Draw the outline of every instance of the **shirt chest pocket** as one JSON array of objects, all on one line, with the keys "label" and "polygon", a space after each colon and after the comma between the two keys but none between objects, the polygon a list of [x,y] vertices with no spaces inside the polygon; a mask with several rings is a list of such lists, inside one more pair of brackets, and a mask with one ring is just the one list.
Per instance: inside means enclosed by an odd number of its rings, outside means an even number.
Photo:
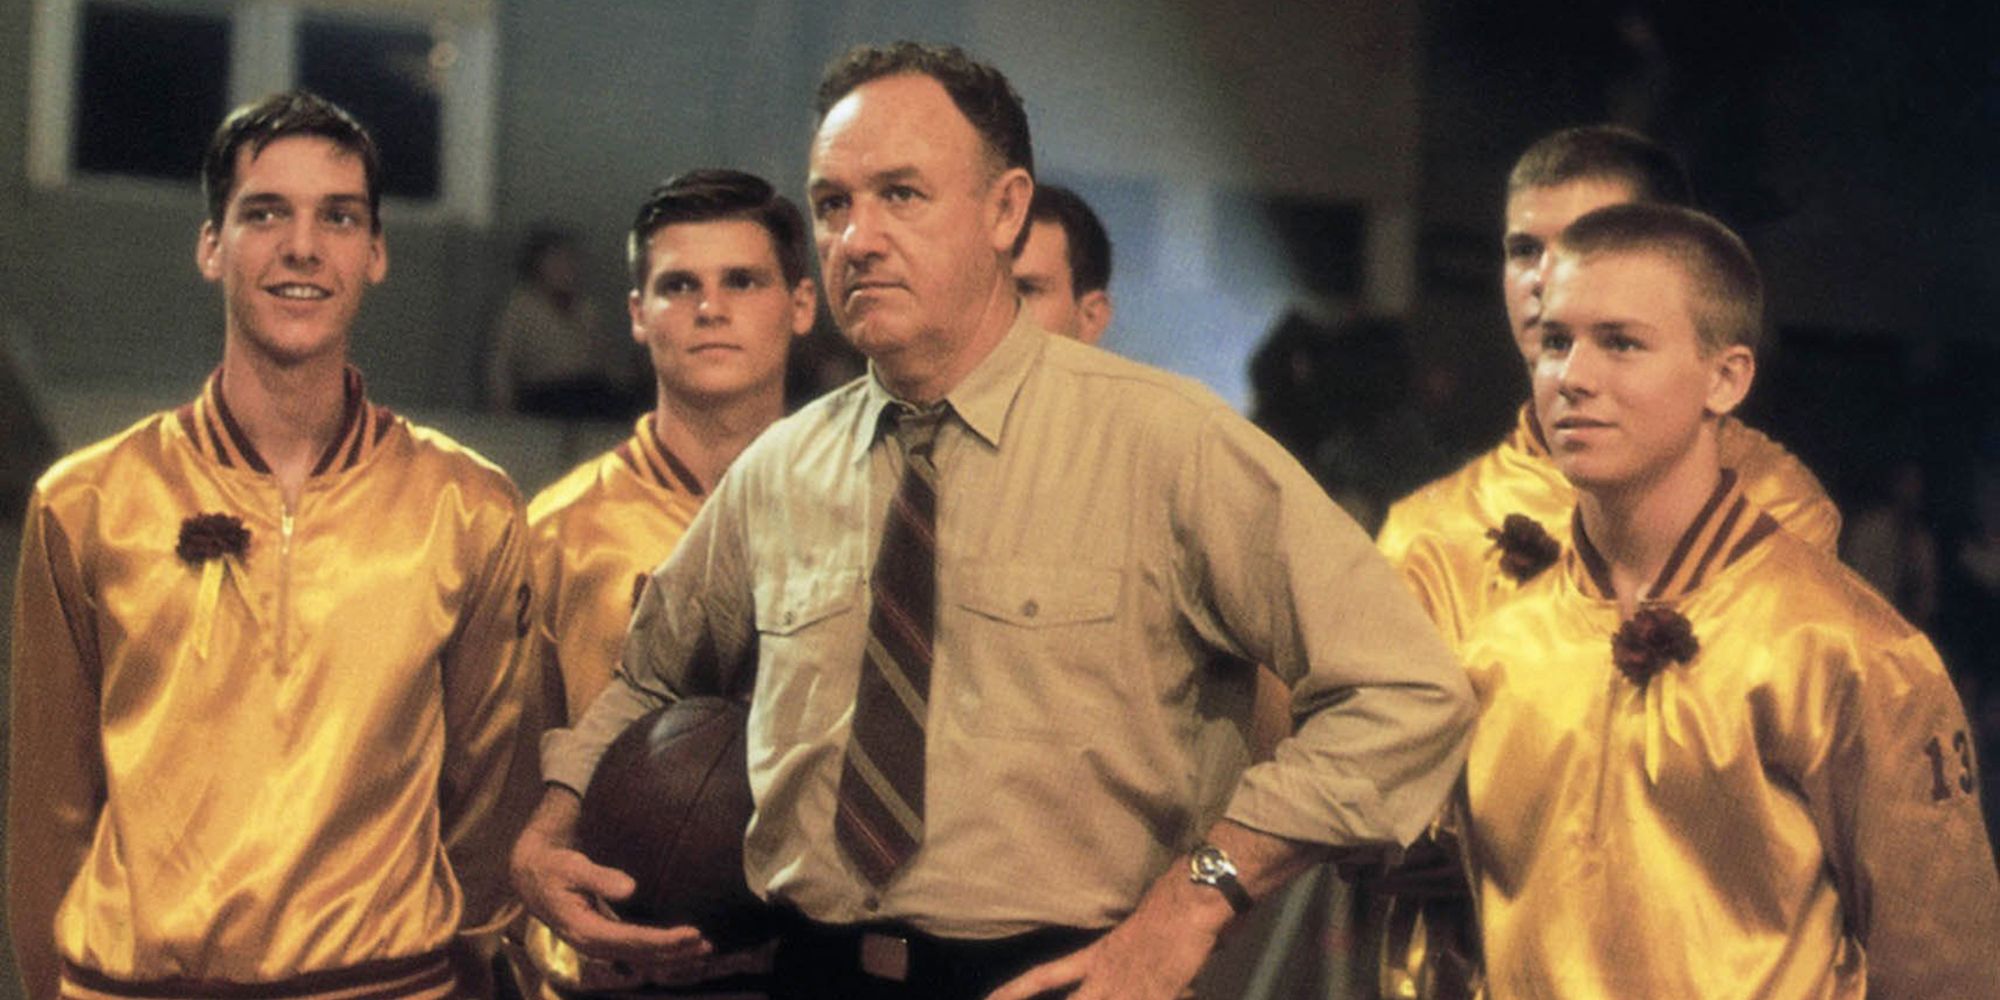
[{"label": "shirt chest pocket", "polygon": [[785,574],[757,582],[754,593],[760,659],[751,725],[784,743],[826,731],[851,697],[865,633],[858,614],[860,576],[852,570],[813,570]]},{"label": "shirt chest pocket", "polygon": [[950,687],[948,698],[960,724],[972,735],[1063,741],[1101,724],[1123,704],[1129,679],[1120,675],[1118,612],[1124,574],[1114,569],[984,564],[964,567],[952,582],[946,598],[955,613],[948,658],[939,664]]}]

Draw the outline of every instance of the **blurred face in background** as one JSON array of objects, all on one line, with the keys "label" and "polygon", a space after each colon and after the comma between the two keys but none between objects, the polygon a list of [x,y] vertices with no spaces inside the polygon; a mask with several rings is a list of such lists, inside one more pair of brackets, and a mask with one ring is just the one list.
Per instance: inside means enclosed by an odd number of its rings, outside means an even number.
[{"label": "blurred face in background", "polygon": [[1032,221],[1028,240],[1013,266],[1015,289],[1030,317],[1041,327],[1054,333],[1095,344],[1102,335],[1112,316],[1111,302],[1106,290],[1100,289],[1080,295],[1076,294],[1067,232],[1060,223],[1045,219]]},{"label": "blurred face in background", "polygon": [[1554,240],[1572,221],[1598,208],[1637,200],[1633,185],[1621,179],[1585,177],[1551,186],[1522,188],[1507,199],[1503,240],[1503,292],[1510,329],[1524,361],[1532,370],[1539,355],[1539,321],[1542,311],[1544,285]]}]

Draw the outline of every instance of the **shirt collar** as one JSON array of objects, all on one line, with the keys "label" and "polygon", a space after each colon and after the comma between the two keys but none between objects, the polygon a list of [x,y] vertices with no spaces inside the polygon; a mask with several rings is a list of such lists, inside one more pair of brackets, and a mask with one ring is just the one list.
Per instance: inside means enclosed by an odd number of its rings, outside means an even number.
[{"label": "shirt collar", "polygon": [[[960,422],[991,448],[1000,448],[1007,417],[1030,371],[1038,360],[1047,335],[1031,322],[1024,311],[1018,311],[1010,330],[963,380],[946,394],[945,399]],[[872,360],[864,391],[862,409],[854,428],[857,461],[864,457],[879,434],[883,409],[895,405],[910,405],[898,399],[882,383]]]},{"label": "shirt collar", "polygon": [[[1644,603],[1672,603],[1694,592],[1707,578],[1740,560],[1779,528],[1774,518],[1754,506],[1743,493],[1736,471],[1723,469],[1715,491],[1679,540],[1654,582],[1641,596]],[[1585,594],[1606,601],[1613,597],[1608,563],[1586,535],[1579,513],[1573,515],[1572,536],[1574,543],[1567,555],[1571,574]]]},{"label": "shirt collar", "polygon": [[[272,471],[231,412],[223,388],[220,366],[205,381],[201,395],[175,412],[181,426],[200,452],[225,467],[240,467],[265,475]],[[359,371],[350,365],[343,370],[344,405],[341,427],[309,472],[312,477],[353,468],[361,463],[386,434],[394,418],[389,409],[370,404],[365,397],[365,384]]]},{"label": "shirt collar", "polygon": [[1544,433],[1535,415],[1533,400],[1523,404],[1518,414],[1516,428],[1513,434],[1513,445],[1534,458],[1549,459],[1551,455]]},{"label": "shirt collar", "polygon": [[704,495],[696,476],[658,437],[653,414],[650,410],[638,418],[633,435],[616,449],[617,456],[639,477],[665,490],[685,493],[698,498]]}]

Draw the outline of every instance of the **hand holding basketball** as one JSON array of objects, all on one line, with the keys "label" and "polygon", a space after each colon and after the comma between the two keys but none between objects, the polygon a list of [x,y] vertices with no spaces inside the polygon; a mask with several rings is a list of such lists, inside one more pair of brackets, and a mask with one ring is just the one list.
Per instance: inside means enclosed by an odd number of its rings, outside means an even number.
[{"label": "hand holding basketball", "polygon": [[576,830],[577,846],[594,861],[630,874],[632,887],[614,895],[602,894],[626,920],[660,926],[692,924],[720,950],[731,951],[759,944],[776,934],[779,913],[752,893],[745,880],[743,842],[754,808],[746,764],[747,709],[740,702],[716,697],[689,697],[638,719],[605,749],[586,792]]},{"label": "hand holding basketball", "polygon": [[629,898],[635,882],[625,873],[596,864],[571,846],[581,801],[567,789],[551,787],[509,856],[513,881],[526,906],[560,936],[587,955],[641,967],[661,969],[696,966],[714,949],[693,927],[661,928],[623,922],[605,912],[602,901]]}]

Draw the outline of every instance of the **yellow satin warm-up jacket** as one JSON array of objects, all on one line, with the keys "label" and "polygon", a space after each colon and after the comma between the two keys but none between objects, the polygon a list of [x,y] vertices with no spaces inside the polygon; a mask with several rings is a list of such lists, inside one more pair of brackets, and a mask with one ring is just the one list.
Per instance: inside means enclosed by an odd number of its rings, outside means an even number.
[{"label": "yellow satin warm-up jacket", "polygon": [[641,589],[654,569],[669,556],[702,504],[702,493],[692,474],[657,440],[649,415],[640,417],[633,436],[610,451],[582,465],[536,495],[528,507],[532,580],[541,599],[530,628],[530,659],[543,676],[561,678],[567,717],[550,720],[553,725],[572,723],[604,687],[621,660],[627,630]]},{"label": "yellow satin warm-up jacket", "polygon": [[464,935],[486,935],[511,916],[505,868],[509,844],[539,792],[532,744],[537,695],[519,656],[532,608],[522,505],[505,475],[459,445],[366,402],[358,374],[349,371],[346,427],[291,508],[230,414],[216,375],[198,399],[61,460],[39,483],[28,512],[15,605],[8,861],[12,935],[32,996],[134,996],[324,995],[447,996],[456,988],[444,954]]},{"label": "yellow satin warm-up jacket", "polygon": [[[1559,551],[1568,547],[1576,492],[1553,461],[1529,403],[1520,408],[1514,430],[1494,448],[1391,506],[1376,541],[1452,645],[1458,646],[1485,615],[1509,600],[1523,584],[1502,568],[1504,552],[1494,537],[1511,513],[1522,515],[1541,527]],[[1414,896],[1372,903],[1378,912],[1367,918],[1384,925],[1389,944],[1382,958],[1380,987],[1385,997],[1454,1000],[1478,995],[1476,937],[1463,889],[1449,889],[1455,880],[1439,871],[1437,877],[1403,882],[1426,900],[1420,904]],[[1828,554],[1835,550],[1841,526],[1840,514],[1811,471],[1775,441],[1732,418],[1724,418],[1717,432],[1722,464],[1738,471],[1742,493],[1793,535]],[[1463,979],[1465,969],[1474,969],[1472,982]]]},{"label": "yellow satin warm-up jacket", "polygon": [[[1537,522],[1557,543],[1566,547],[1576,492],[1554,463],[1532,414],[1532,404],[1525,404],[1518,415],[1516,429],[1495,448],[1391,506],[1377,539],[1378,547],[1406,578],[1448,639],[1456,644],[1482,616],[1515,592],[1517,582],[1499,568],[1500,552],[1487,532],[1500,530],[1508,514],[1521,514]],[[1721,464],[1738,472],[1745,496],[1792,534],[1827,553],[1835,552],[1841,525],[1840,514],[1809,469],[1770,438],[1730,417],[1718,428]],[[1424,553],[1412,555],[1411,544],[1426,535],[1436,541]]]},{"label": "yellow satin warm-up jacket", "polygon": [[[654,569],[669,556],[700,508],[703,494],[693,474],[657,440],[650,413],[639,418],[633,436],[612,450],[576,468],[533,498],[528,510],[533,588],[541,597],[531,626],[529,659],[544,685],[560,688],[567,712],[551,714],[551,724],[571,725],[610,680],[621,659],[627,630],[640,592]],[[555,997],[551,984],[574,990],[586,984],[581,956],[540,922],[526,916],[520,932],[530,987],[546,999]]]},{"label": "yellow satin warm-up jacket", "polygon": [[1769,998],[1988,997],[2000,986],[2000,887],[1979,806],[1970,729],[1952,684],[1928,641],[1850,571],[1786,533],[1731,491],[1726,477],[1718,498],[1692,527],[1642,604],[1684,618],[1697,647],[1684,663],[1664,654],[1644,683],[1614,665],[1613,638],[1623,623],[1603,565],[1584,538],[1518,596],[1477,625],[1461,651],[1482,707],[1467,765],[1465,840],[1484,940],[1486,994],[1493,999],[1578,997]]}]

